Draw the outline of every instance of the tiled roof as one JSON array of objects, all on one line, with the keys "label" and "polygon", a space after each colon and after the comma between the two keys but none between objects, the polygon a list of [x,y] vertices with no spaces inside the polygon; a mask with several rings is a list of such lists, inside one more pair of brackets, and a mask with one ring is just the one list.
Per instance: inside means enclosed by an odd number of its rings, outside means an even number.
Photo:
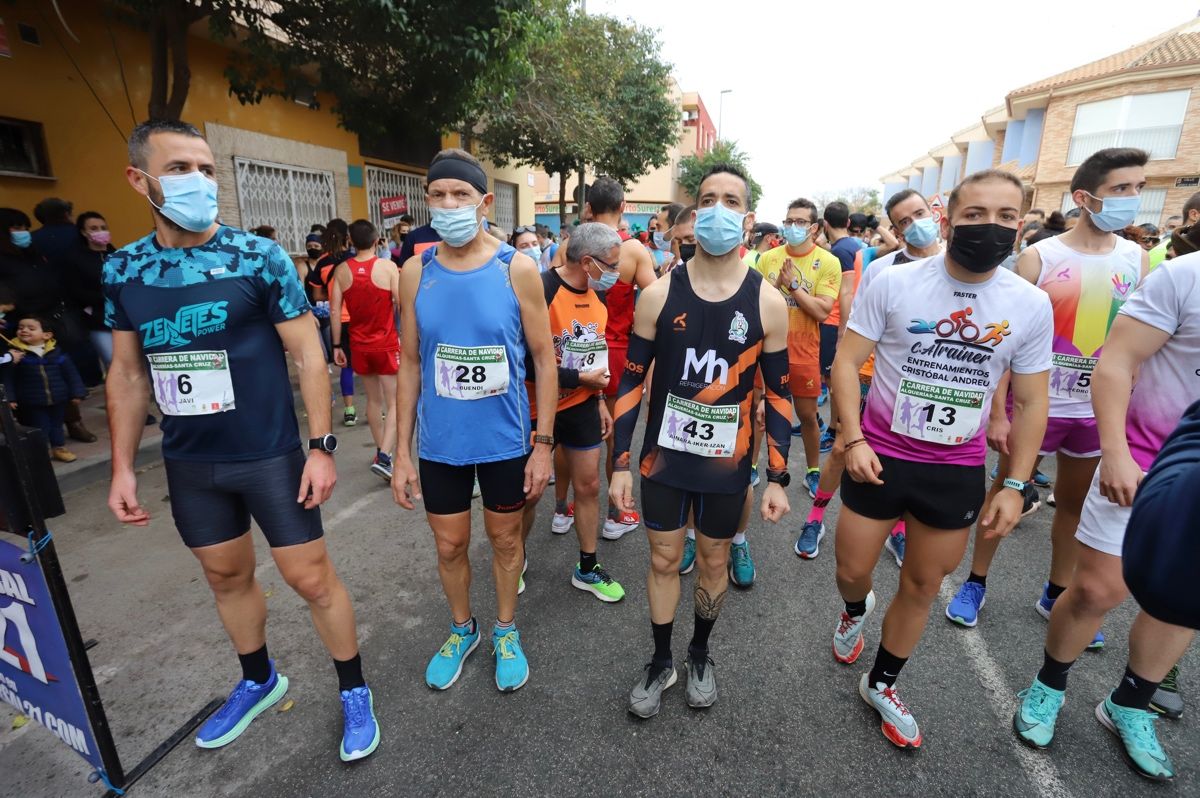
[{"label": "tiled roof", "polygon": [[1195,19],[1168,31],[1152,39],[1133,46],[1123,51],[1022,87],[1010,93],[1010,98],[1111,76],[1122,72],[1193,63],[1200,64],[1200,19]]}]

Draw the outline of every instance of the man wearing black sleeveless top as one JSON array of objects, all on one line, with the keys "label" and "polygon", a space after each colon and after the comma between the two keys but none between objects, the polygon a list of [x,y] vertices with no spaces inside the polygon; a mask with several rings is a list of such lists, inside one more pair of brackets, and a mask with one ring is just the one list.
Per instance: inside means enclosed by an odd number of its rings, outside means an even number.
[{"label": "man wearing black sleeveless top", "polygon": [[790,509],[786,495],[791,406],[787,380],[787,310],[781,296],[738,258],[738,246],[754,215],[748,212],[748,185],[745,176],[733,166],[714,166],[701,181],[694,226],[699,250],[693,259],[643,291],[636,308],[627,361],[615,402],[614,474],[610,483],[610,497],[619,508],[633,507],[630,451],[646,375],[654,364],[648,425],[639,464],[643,516],[652,550],[648,589],[655,653],[631,693],[629,712],[648,719],[659,712],[662,692],[677,681],[670,647],[674,615],[680,598],[679,571],[689,510],[696,521],[698,578],[695,588],[695,631],[689,646],[687,700],[694,709],[710,706],[717,698],[713,661],[708,654],[708,639],[727,592],[729,552],[750,483],[753,382],[756,369],[762,368],[766,390],[766,422],[769,444],[768,485],[761,504],[762,517],[775,523]]}]

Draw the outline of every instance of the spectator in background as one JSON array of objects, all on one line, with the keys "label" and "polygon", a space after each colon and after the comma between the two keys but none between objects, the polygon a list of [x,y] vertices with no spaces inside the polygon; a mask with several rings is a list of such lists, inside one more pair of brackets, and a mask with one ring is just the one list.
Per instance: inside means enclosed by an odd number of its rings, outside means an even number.
[{"label": "spectator in background", "polygon": [[1158,227],[1150,223],[1145,223],[1139,226],[1143,231],[1143,237],[1140,245],[1148,252],[1160,244],[1160,233]]},{"label": "spectator in background", "polygon": [[751,232],[750,248],[742,260],[749,268],[753,269],[763,253],[782,245],[782,240],[779,233],[779,229],[776,225],[765,222],[761,222],[754,225]]},{"label": "spectator in background", "polygon": [[1175,215],[1167,218],[1162,232],[1163,238],[1169,238],[1170,236],[1175,230],[1183,225],[1183,216]]},{"label": "spectator in background", "polygon": [[543,271],[541,267],[542,250],[539,244],[535,226],[522,226],[516,228],[508,243],[520,252],[530,257],[535,263],[539,264],[539,269]]},{"label": "spectator in background", "polygon": [[1168,241],[1167,259],[1177,257],[1194,252],[1200,251],[1200,224],[1175,228]]},{"label": "spectator in background", "polygon": [[875,230],[878,226],[878,220],[873,216],[858,212],[850,214],[850,216],[847,229],[851,237],[858,239],[862,244],[859,249],[870,244],[871,240],[875,234]]},{"label": "spectator in background", "polygon": [[65,447],[64,424],[67,406],[77,406],[88,393],[70,358],[56,346],[52,321],[45,318],[27,316],[20,319],[14,348],[24,356],[5,375],[5,389],[11,405],[17,410],[22,423],[42,429],[47,438],[53,459],[63,462],[73,462],[78,458]]},{"label": "spectator in background", "polygon": [[1064,217],[1065,223],[1065,230],[1069,230],[1073,229],[1081,217],[1081,208],[1076,207],[1067,211]]},{"label": "spectator in background", "polygon": [[33,233],[33,244],[51,266],[57,268],[66,261],[75,247],[78,235],[74,225],[72,203],[56,197],[42,199],[34,208],[34,215],[41,227]]},{"label": "spectator in background", "polygon": [[1136,243],[1142,247],[1145,236],[1145,231],[1140,227],[1136,225],[1129,225],[1123,229],[1115,231],[1116,235]]},{"label": "spectator in background", "polygon": [[1063,233],[1067,229],[1065,216],[1059,211],[1053,211],[1045,221],[1042,227],[1026,239],[1026,246],[1032,245],[1048,238],[1054,237]]},{"label": "spectator in background", "polygon": [[318,223],[316,223],[310,226],[310,233],[315,233],[319,235],[323,235],[325,231],[325,225]]},{"label": "spectator in background", "polygon": [[539,267],[540,271],[544,272],[549,269],[552,261],[557,252],[558,244],[554,239],[554,237],[549,228],[544,225],[538,224],[535,229],[541,253],[541,258],[539,262]]},{"label": "spectator in background", "polygon": [[92,345],[105,370],[111,365],[113,348],[111,331],[106,325],[104,319],[104,300],[101,287],[101,278],[104,260],[114,249],[111,243],[111,235],[105,218],[99,212],[89,211],[79,215],[76,220],[77,242],[69,256],[69,270],[63,277],[72,308],[77,310]]},{"label": "spectator in background", "polygon": [[391,259],[398,264],[403,263],[400,259],[404,240],[411,229],[414,220],[411,215],[403,214],[395,225],[393,225],[389,234],[390,242]]},{"label": "spectator in background", "polygon": [[273,241],[277,241],[275,228],[269,225],[261,225],[252,229],[250,232],[254,235]]},{"label": "spectator in background", "polygon": [[628,219],[622,216],[618,224],[617,230],[619,234],[630,235],[631,225]]},{"label": "spectator in background", "polygon": [[401,268],[415,255],[419,255],[442,240],[431,225],[426,224],[411,229],[404,237],[399,257],[396,261]]},{"label": "spectator in background", "polygon": [[[317,262],[314,277],[305,284],[306,292],[311,288],[311,295],[320,302],[328,302],[330,298],[329,283],[337,266],[352,256],[347,222],[339,218],[329,220],[322,238],[322,253]],[[358,421],[354,404],[354,376],[350,360],[352,356],[346,329],[351,320],[347,307],[343,306],[340,321],[343,327],[343,335],[347,337],[345,349],[348,364],[340,370],[340,387],[343,400],[343,426],[354,427]]]},{"label": "spectator in background", "polygon": [[[1168,250],[1174,230],[1183,227],[1192,227],[1200,221],[1200,191],[1191,195],[1183,206],[1181,215],[1169,217],[1167,221],[1165,230],[1158,245],[1151,249],[1149,255],[1149,265],[1151,270],[1155,269],[1160,263],[1168,257]],[[1181,253],[1175,252],[1176,257]]]}]

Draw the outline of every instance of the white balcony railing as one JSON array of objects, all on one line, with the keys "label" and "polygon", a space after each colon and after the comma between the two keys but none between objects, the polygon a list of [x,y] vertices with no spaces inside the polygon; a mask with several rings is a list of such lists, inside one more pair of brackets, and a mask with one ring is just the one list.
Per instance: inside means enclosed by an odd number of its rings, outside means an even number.
[{"label": "white balcony railing", "polygon": [[1134,147],[1149,151],[1151,160],[1167,160],[1175,158],[1183,125],[1164,126],[1109,130],[1088,134],[1073,136],[1070,141],[1067,159],[1067,166],[1079,165],[1089,156],[1099,150],[1111,147]]}]

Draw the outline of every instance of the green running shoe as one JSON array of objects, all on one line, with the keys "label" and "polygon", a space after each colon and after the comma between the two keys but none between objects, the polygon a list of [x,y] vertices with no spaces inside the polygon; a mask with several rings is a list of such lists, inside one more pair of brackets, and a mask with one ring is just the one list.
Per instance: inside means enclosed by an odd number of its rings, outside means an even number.
[{"label": "green running shoe", "polygon": [[1176,720],[1181,718],[1184,710],[1184,702],[1178,687],[1179,666],[1175,664],[1162,681],[1152,697],[1150,704],[1150,709],[1168,718]]},{"label": "green running shoe", "polygon": [[1154,781],[1169,781],[1175,777],[1174,767],[1158,740],[1155,727],[1157,716],[1152,711],[1129,708],[1114,704],[1110,695],[1095,708],[1095,716],[1101,724],[1119,738],[1122,744],[1122,753],[1127,763],[1139,775]]},{"label": "green running shoe", "polygon": [[1013,728],[1020,739],[1029,746],[1039,749],[1046,749],[1053,740],[1057,716],[1065,700],[1065,692],[1048,687],[1035,678],[1030,688],[1020,692],[1017,696],[1023,701],[1013,718]]},{"label": "green running shoe", "polygon": [[571,584],[578,589],[591,593],[602,601],[612,603],[622,600],[625,596],[625,592],[622,586],[612,578],[602,566],[598,564],[588,573],[584,573],[577,564],[572,575]]}]

